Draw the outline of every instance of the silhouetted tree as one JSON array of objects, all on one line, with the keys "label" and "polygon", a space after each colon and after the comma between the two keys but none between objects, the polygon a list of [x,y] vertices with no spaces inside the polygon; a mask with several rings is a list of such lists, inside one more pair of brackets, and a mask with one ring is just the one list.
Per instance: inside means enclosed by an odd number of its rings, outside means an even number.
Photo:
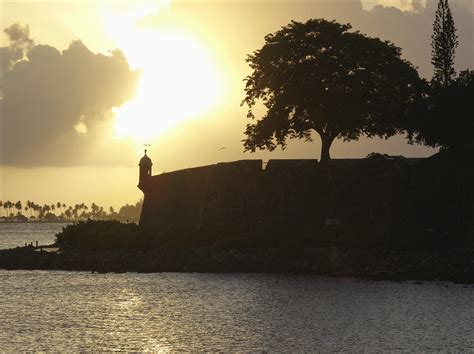
[{"label": "silhouetted tree", "polygon": [[31,201],[29,200],[27,200],[25,208],[25,212],[27,213],[28,217],[29,217],[33,216],[30,214],[32,214]]},{"label": "silhouetted tree", "polygon": [[246,95],[243,102],[249,106],[248,117],[254,119],[254,108],[260,100],[266,108],[266,112],[260,120],[246,126],[244,145],[246,152],[261,149],[274,150],[278,144],[285,149],[287,138],[296,138],[311,141],[314,130],[322,139],[321,161],[330,160],[330,146],[335,139],[356,140],[362,135],[388,137],[400,132],[400,128],[423,84],[415,68],[407,61],[401,58],[401,49],[388,42],[366,36],[358,32],[351,32],[351,25],[331,22],[321,19],[313,19],[305,23],[293,22],[274,33],[266,36],[264,46],[247,57],[247,61],[253,71],[246,79]]},{"label": "silhouetted tree", "polygon": [[430,89],[430,95],[425,100],[426,102],[423,114],[420,114],[414,122],[415,125],[409,135],[410,142],[415,142],[433,147],[439,147],[443,149],[464,147],[473,145],[474,141],[474,108],[473,104],[474,90],[474,71],[464,70],[447,86],[432,85]]},{"label": "silhouetted tree", "polygon": [[15,208],[17,209],[17,214],[20,213],[21,215],[22,205],[21,201],[17,201],[15,204]]},{"label": "silhouetted tree", "polygon": [[48,212],[43,216],[43,220],[51,222],[56,221],[57,221],[57,217],[54,213]]},{"label": "silhouetted tree", "polygon": [[118,213],[118,218],[119,220],[124,221],[136,222],[139,220],[142,207],[143,203],[143,200],[139,200],[135,205],[131,205],[127,204],[121,207]]},{"label": "silhouetted tree", "polygon": [[40,218],[41,208],[42,207],[38,204],[34,203],[32,203],[34,208],[34,210],[36,214],[36,218]]},{"label": "silhouetted tree", "polygon": [[8,201],[4,202],[3,206],[7,211],[7,217],[10,216],[11,212],[10,214],[10,210],[13,206],[13,203],[7,200]]},{"label": "silhouetted tree", "polygon": [[30,218],[36,215],[32,215],[35,214],[36,212],[33,206],[33,202],[32,202],[29,200],[27,200],[26,204],[28,208],[28,214]]},{"label": "silhouetted tree", "polygon": [[433,24],[432,45],[432,56],[431,61],[434,67],[433,82],[447,87],[453,80],[455,76],[454,64],[455,50],[458,45],[458,37],[456,34],[456,29],[449,5],[448,0],[439,0],[438,6],[435,15],[435,19]]}]

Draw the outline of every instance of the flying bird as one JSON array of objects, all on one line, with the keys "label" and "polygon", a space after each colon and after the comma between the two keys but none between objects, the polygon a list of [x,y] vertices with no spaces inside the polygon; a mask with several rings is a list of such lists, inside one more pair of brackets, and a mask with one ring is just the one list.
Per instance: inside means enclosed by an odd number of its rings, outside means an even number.
[{"label": "flying bird", "polygon": [[221,148],[217,150],[220,151],[226,149],[226,147],[221,147]]}]

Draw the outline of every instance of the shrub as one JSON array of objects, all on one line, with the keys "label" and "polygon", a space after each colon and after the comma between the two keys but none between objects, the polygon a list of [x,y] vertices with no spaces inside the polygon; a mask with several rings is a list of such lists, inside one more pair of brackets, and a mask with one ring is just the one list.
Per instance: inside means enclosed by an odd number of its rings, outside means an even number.
[{"label": "shrub", "polygon": [[138,226],[132,223],[128,224],[115,221],[108,221],[86,220],[64,227],[62,231],[56,235],[56,240],[55,244],[62,250],[70,250],[74,249],[87,250],[108,250],[117,249],[138,248],[142,246],[142,238],[139,237]]}]

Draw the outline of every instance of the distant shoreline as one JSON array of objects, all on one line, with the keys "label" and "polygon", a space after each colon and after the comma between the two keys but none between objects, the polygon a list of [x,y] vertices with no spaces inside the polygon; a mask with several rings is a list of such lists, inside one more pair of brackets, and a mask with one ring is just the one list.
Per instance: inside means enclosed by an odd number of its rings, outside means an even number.
[{"label": "distant shoreline", "polygon": [[74,221],[31,221],[4,221],[0,220],[0,224],[70,224],[76,222]]},{"label": "distant shoreline", "polygon": [[[72,224],[85,220],[80,220],[62,221],[38,221],[40,220],[32,221],[4,221],[0,220],[0,224]],[[128,223],[133,223],[137,224],[137,222],[132,221]]]}]

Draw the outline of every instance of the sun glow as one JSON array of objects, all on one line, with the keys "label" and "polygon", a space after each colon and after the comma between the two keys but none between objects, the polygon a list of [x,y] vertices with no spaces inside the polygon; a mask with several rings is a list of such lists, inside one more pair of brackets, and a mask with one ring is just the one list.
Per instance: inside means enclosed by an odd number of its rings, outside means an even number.
[{"label": "sun glow", "polygon": [[209,52],[198,40],[186,33],[173,28],[145,29],[136,27],[136,20],[128,18],[128,25],[122,16],[110,16],[106,22],[106,26],[111,34],[117,39],[117,44],[124,52],[132,67],[141,69],[142,75],[134,98],[122,106],[115,109],[115,125],[116,135],[121,138],[130,138],[139,143],[149,142],[166,132],[177,127],[186,120],[203,116],[218,104],[222,98],[222,77],[213,61]]}]

